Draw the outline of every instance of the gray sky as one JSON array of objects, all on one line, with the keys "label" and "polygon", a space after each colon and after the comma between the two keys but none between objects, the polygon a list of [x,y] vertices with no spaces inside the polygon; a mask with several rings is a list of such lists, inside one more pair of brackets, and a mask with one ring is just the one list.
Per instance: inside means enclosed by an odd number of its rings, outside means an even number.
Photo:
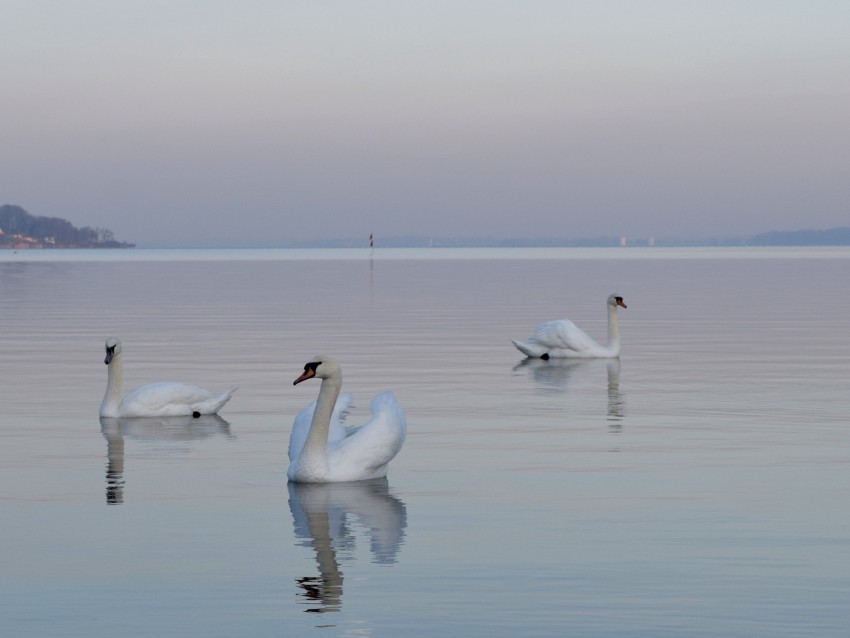
[{"label": "gray sky", "polygon": [[431,0],[427,1],[215,0],[0,0],[0,204],[17,204],[36,215],[65,217],[78,226],[109,227],[119,239],[149,246],[272,245],[291,240],[401,235],[531,237],[722,235],[850,225],[850,3],[845,0]]}]

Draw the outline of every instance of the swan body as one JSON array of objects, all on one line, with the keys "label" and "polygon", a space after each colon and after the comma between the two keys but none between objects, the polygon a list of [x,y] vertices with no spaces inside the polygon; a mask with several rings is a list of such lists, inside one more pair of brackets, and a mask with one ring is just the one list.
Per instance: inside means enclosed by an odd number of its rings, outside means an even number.
[{"label": "swan body", "polygon": [[555,320],[538,325],[529,339],[524,342],[511,340],[515,347],[528,357],[537,358],[611,358],[618,357],[620,353],[620,340],[617,307],[627,308],[622,297],[613,294],[608,297],[606,304],[608,316],[608,341],[605,346],[596,342],[570,320]]},{"label": "swan body", "polygon": [[[342,376],[340,367],[330,357],[320,356],[305,365],[303,374],[294,381],[294,385],[314,377],[322,379],[318,398],[300,413],[296,418],[290,438],[288,478],[293,482],[316,483],[359,481],[386,477],[389,462],[399,453],[406,437],[407,428],[406,419],[392,392],[381,392],[370,401],[371,420],[362,426],[346,427],[341,423],[346,411],[351,405],[351,395],[340,395]],[[304,429],[309,417],[309,428]]]},{"label": "swan body", "polygon": [[192,416],[215,414],[228,402],[238,387],[232,387],[221,394],[217,395],[203,388],[183,383],[167,382],[152,383],[138,388],[122,397],[123,387],[122,345],[121,341],[110,336],[105,342],[106,356],[104,362],[108,367],[108,381],[106,391],[100,409],[100,417],[159,417]]}]

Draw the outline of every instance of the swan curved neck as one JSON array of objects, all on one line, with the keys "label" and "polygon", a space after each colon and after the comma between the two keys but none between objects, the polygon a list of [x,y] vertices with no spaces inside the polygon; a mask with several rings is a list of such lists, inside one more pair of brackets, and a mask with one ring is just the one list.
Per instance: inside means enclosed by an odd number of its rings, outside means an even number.
[{"label": "swan curved neck", "polygon": [[341,389],[342,381],[342,375],[338,373],[322,379],[319,393],[310,428],[302,453],[302,458],[306,456],[314,458],[319,455],[325,456],[326,452],[331,419],[335,405]]},{"label": "swan curved neck", "polygon": [[619,353],[620,347],[620,337],[618,325],[618,316],[617,307],[613,305],[608,305],[608,347],[615,353]]},{"label": "swan curved neck", "polygon": [[121,402],[123,386],[123,369],[121,359],[121,354],[116,354],[107,366],[108,374],[107,386],[100,410],[100,416],[111,417],[118,416],[118,408]]}]

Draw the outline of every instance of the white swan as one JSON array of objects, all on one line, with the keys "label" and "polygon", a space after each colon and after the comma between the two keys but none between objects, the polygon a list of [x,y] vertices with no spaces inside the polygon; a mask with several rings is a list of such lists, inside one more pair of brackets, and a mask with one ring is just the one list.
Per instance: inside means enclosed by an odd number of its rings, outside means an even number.
[{"label": "white swan", "polygon": [[547,359],[551,357],[576,358],[609,358],[618,357],[620,353],[620,337],[619,333],[617,307],[627,308],[622,297],[613,294],[608,297],[606,304],[608,315],[608,343],[604,346],[596,342],[570,320],[555,320],[538,325],[529,339],[524,342],[511,340],[515,347],[528,357]]},{"label": "white swan", "polygon": [[[370,403],[372,419],[365,425],[345,428],[339,417],[351,404],[350,396],[338,402],[342,381],[342,373],[337,363],[327,356],[318,356],[304,366],[304,372],[295,380],[293,385],[314,377],[322,379],[318,398],[296,418],[290,440],[290,463],[287,474],[289,479],[295,482],[319,483],[357,481],[386,477],[389,463],[397,454],[406,439],[407,423],[400,406],[391,392],[383,392],[375,396]],[[310,415],[309,431],[304,436],[304,424]]]},{"label": "white swan", "polygon": [[[305,407],[295,418],[290,437],[288,454],[290,459],[294,458],[300,455],[308,436],[318,400],[314,400]],[[331,417],[329,426],[328,443],[334,445],[346,437],[346,427],[344,422],[353,404],[353,396],[348,393],[341,393],[336,401]]]},{"label": "white swan", "polygon": [[182,383],[166,382],[151,383],[138,388],[122,398],[123,374],[121,341],[113,337],[108,337],[105,343],[106,356],[104,363],[108,365],[108,381],[106,391],[100,409],[100,417],[166,417],[190,415],[195,416],[217,413],[237,389],[235,385],[220,395],[215,395],[206,389]]}]

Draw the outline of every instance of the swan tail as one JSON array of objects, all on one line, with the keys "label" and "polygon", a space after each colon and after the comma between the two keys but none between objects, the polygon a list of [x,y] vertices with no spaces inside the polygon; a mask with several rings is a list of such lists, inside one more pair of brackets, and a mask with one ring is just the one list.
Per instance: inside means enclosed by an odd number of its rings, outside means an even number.
[{"label": "swan tail", "polygon": [[204,405],[203,408],[198,410],[201,414],[216,414],[232,397],[238,388],[238,386],[232,386],[219,396],[214,398],[208,405]]},{"label": "swan tail", "polygon": [[545,355],[548,350],[539,344],[537,344],[530,342],[522,342],[515,340],[511,340],[513,344],[517,349],[528,357],[539,358]]}]

